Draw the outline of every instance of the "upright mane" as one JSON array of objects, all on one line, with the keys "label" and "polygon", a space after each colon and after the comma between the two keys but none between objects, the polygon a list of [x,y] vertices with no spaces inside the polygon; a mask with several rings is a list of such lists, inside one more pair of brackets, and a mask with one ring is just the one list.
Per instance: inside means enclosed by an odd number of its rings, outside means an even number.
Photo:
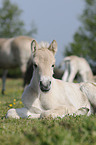
[{"label": "upright mane", "polygon": [[47,42],[42,41],[38,43],[38,47],[39,49],[44,48],[48,48],[50,44]]}]

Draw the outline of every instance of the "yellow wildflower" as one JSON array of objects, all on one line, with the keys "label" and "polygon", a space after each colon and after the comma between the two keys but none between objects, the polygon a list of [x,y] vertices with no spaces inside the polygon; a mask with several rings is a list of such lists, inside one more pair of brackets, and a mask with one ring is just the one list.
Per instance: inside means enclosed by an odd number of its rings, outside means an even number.
[{"label": "yellow wildflower", "polygon": [[8,105],[11,107],[14,105],[10,104]]},{"label": "yellow wildflower", "polygon": [[16,100],[17,99],[14,99],[14,103]]},{"label": "yellow wildflower", "polygon": [[17,103],[14,102],[13,104],[15,105]]}]

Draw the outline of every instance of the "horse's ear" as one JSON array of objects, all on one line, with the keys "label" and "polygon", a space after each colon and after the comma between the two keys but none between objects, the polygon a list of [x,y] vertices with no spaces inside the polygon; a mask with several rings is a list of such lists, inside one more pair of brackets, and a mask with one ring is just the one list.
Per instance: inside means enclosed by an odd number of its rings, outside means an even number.
[{"label": "horse's ear", "polygon": [[53,52],[54,56],[57,50],[57,44],[56,40],[53,40],[48,49]]},{"label": "horse's ear", "polygon": [[31,43],[31,50],[33,54],[38,48],[38,45],[36,41],[37,40],[33,40]]}]

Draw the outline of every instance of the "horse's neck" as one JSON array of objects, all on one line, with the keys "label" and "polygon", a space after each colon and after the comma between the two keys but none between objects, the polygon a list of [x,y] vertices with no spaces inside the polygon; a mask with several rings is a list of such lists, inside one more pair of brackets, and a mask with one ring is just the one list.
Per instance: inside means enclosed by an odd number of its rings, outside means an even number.
[{"label": "horse's neck", "polygon": [[35,71],[33,71],[33,75],[30,83],[31,86],[35,92],[39,93],[39,86],[38,79],[35,73]]}]

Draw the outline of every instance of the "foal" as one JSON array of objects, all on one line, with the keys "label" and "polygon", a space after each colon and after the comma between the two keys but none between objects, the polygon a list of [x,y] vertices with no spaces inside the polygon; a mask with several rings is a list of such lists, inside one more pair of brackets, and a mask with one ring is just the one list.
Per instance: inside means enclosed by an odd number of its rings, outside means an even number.
[{"label": "foal", "polygon": [[73,82],[74,79],[77,73],[79,73],[81,77],[83,82],[85,82],[89,81],[94,82],[93,74],[91,69],[88,63],[84,58],[72,55],[72,56],[65,57],[61,63],[59,67],[61,67],[64,63],[65,65],[65,71],[63,77],[62,75],[62,80],[69,82]]},{"label": "foal", "polygon": [[54,39],[48,48],[43,47],[39,49],[38,50],[38,45],[36,41],[34,39],[31,44],[32,56],[34,67],[33,75],[32,79],[30,83],[25,89],[22,96],[22,101],[24,105],[24,108],[22,108],[12,109],[8,110],[6,117],[18,118],[37,118],[51,116],[54,118],[59,116],[63,118],[66,114],[70,114],[70,115],[74,113],[77,115],[81,114],[85,114],[90,115],[94,111],[91,107],[95,108],[96,106],[96,88],[95,84],[87,83],[78,84],[65,82],[61,80],[55,79],[52,77],[53,73],[53,68],[55,64],[55,58],[54,56],[57,50],[57,44],[55,40]]}]

